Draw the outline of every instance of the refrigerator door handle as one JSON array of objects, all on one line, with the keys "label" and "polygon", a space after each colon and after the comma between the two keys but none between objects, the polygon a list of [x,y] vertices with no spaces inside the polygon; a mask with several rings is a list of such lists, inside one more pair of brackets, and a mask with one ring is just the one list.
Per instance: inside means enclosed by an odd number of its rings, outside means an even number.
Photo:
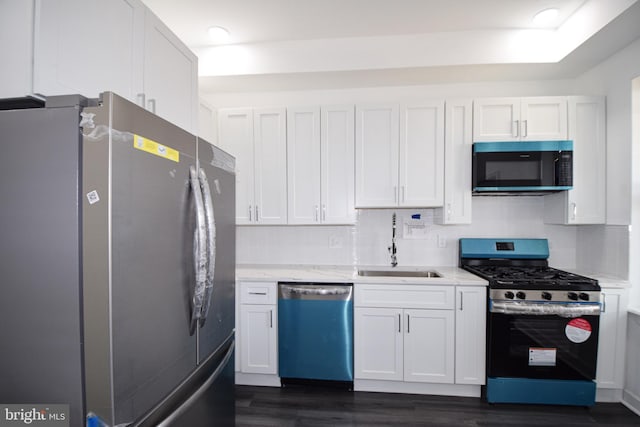
[{"label": "refrigerator door handle", "polygon": [[205,214],[204,207],[198,174],[194,166],[190,166],[190,183],[195,203],[196,213],[196,229],[194,233],[194,257],[195,279],[190,326],[190,330],[191,336],[195,332],[197,324],[201,314],[206,283],[207,255],[205,246],[207,237],[206,233]]},{"label": "refrigerator door handle", "polygon": [[206,247],[207,253],[207,261],[206,282],[200,319],[200,328],[204,325],[209,311],[214,284],[216,251],[216,230],[213,203],[209,184],[204,170],[200,167],[199,172],[199,180],[202,191],[205,217],[207,230],[207,243]]}]

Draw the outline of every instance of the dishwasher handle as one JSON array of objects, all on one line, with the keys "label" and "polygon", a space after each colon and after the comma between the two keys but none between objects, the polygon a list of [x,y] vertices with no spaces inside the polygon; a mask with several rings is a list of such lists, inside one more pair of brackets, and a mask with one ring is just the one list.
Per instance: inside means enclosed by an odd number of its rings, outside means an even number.
[{"label": "dishwasher handle", "polygon": [[342,284],[328,283],[278,283],[278,298],[286,300],[292,299],[301,300],[314,300],[337,301],[352,301],[353,297],[353,284],[347,283]]}]

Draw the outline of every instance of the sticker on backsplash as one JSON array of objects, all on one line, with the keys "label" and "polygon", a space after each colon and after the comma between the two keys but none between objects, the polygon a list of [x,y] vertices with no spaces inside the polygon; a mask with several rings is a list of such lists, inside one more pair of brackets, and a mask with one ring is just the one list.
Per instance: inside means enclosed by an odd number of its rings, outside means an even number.
[{"label": "sticker on backsplash", "polygon": [[428,237],[429,225],[433,224],[433,215],[431,211],[430,213],[415,213],[404,217],[402,222],[403,226],[403,238],[408,239],[427,239]]}]

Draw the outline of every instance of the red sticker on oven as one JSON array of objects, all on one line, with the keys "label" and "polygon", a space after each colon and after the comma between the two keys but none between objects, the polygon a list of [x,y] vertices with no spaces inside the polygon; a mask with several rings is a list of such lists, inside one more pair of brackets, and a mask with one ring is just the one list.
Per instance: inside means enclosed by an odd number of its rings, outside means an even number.
[{"label": "red sticker on oven", "polygon": [[565,328],[565,334],[569,340],[575,343],[582,343],[588,340],[592,332],[592,328],[589,322],[582,318],[575,318],[568,322]]}]

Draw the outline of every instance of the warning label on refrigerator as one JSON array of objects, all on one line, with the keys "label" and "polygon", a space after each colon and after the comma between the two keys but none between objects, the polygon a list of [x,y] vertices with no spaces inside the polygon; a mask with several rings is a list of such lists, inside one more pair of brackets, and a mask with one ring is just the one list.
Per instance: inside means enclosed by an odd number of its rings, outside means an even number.
[{"label": "warning label on refrigerator", "polygon": [[535,348],[531,347],[533,348],[529,348],[529,366],[556,366],[556,348]]},{"label": "warning label on refrigerator", "polygon": [[179,162],[179,152],[176,150],[166,146],[144,137],[134,134],[134,139],[133,144],[135,148],[175,162]]},{"label": "warning label on refrigerator", "polygon": [[571,342],[578,343],[582,343],[588,340],[592,332],[592,328],[590,324],[586,319],[580,318],[570,319],[565,328],[565,333],[567,337]]}]

